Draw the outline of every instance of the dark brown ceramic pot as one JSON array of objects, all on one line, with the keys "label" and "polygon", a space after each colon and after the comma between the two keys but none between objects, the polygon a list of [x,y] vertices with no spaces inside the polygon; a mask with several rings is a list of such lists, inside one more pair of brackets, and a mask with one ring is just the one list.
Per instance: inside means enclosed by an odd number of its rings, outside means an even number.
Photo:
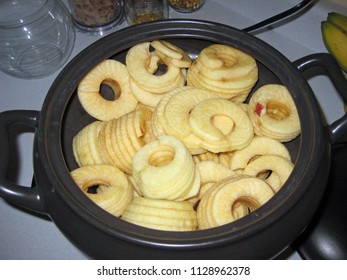
[{"label": "dark brown ceramic pot", "polygon": [[[335,60],[327,54],[317,54],[292,62],[266,43],[244,32],[225,25],[210,22],[187,20],[168,20],[161,22],[152,22],[123,29],[101,39],[80,53],[63,69],[50,88],[41,111],[8,111],[0,114],[0,196],[13,203],[48,215],[61,231],[79,248],[92,258],[113,259],[262,259],[273,258],[295,241],[309,223],[319,204],[324,193],[329,172],[330,153],[331,144],[347,131],[347,119],[346,115],[330,126],[326,126],[313,92],[303,74],[308,69],[321,68],[328,74],[346,102],[347,84]],[[84,112],[76,96],[76,89],[80,81],[93,67],[106,58],[114,58],[123,61],[128,48],[140,42],[158,39],[169,40],[184,49],[194,58],[203,48],[212,43],[218,43],[232,45],[252,55],[257,61],[259,69],[259,81],[255,88],[267,83],[281,83],[289,89],[297,107],[301,123],[302,133],[297,139],[287,144],[295,163],[294,170],[282,189],[267,203],[252,213],[232,223],[212,229],[189,232],[169,232],[140,227],[126,222],[109,214],[94,204],[77,188],[69,174],[70,170],[77,167],[72,155],[71,141],[74,135],[85,125],[93,120]],[[15,185],[6,179],[9,154],[8,147],[11,140],[7,131],[13,123],[23,123],[36,129],[33,160],[36,185],[31,188]]]}]

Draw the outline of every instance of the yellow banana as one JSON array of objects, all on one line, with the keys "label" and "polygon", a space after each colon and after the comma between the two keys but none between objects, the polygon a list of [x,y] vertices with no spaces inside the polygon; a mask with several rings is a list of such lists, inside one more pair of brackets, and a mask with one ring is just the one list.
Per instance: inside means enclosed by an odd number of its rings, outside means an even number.
[{"label": "yellow banana", "polygon": [[[335,14],[331,15],[330,13],[330,19],[334,22],[327,21],[323,21],[321,25],[322,35],[324,43],[330,54],[335,57],[335,58],[343,70],[347,73],[347,31],[340,25],[347,25],[347,16],[345,20],[343,15],[336,16]],[[336,21],[339,25],[335,24]]]},{"label": "yellow banana", "polygon": [[328,14],[327,21],[332,23],[340,27],[346,31],[347,33],[347,16],[341,14],[336,12],[332,12]]}]

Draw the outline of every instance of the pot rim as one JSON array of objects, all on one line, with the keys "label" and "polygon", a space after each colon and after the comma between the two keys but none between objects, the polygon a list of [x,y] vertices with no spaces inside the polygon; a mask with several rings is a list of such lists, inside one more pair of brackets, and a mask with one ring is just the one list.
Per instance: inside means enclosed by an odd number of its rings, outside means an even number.
[{"label": "pot rim", "polygon": [[[122,29],[99,40],[78,54],[61,72],[54,82],[49,91],[43,105],[37,133],[38,151],[44,169],[52,184],[52,191],[63,199],[82,219],[86,220],[95,227],[118,238],[143,245],[172,247],[177,249],[215,246],[239,240],[263,231],[287,213],[293,207],[297,204],[308,189],[318,169],[324,150],[325,140],[320,111],[310,87],[298,69],[284,56],[275,49],[261,40],[238,29],[218,23],[199,20],[186,20],[171,19],[143,24]],[[297,159],[292,173],[283,187],[269,202],[250,214],[232,223],[215,228],[190,232],[172,232],[155,230],[131,224],[113,216],[100,208],[85,196],[74,184],[66,164],[62,150],[61,138],[64,112],[71,97],[81,79],[94,66],[101,61],[129,48],[136,43],[158,39],[195,39],[232,45],[249,53],[256,59],[274,72],[283,84],[289,87],[297,107],[302,129]]]}]

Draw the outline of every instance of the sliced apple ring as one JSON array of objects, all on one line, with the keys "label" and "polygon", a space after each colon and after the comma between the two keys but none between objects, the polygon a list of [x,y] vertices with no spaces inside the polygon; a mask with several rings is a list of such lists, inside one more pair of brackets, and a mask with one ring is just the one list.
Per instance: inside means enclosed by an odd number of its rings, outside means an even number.
[{"label": "sliced apple ring", "polygon": [[130,48],[127,53],[126,58],[126,65],[128,69],[129,73],[131,77],[141,88],[150,92],[159,94],[170,91],[176,87],[177,81],[181,79],[181,70],[177,67],[171,64],[166,65],[166,72],[160,75],[156,75],[155,73],[151,73],[146,67],[150,59],[151,55],[149,50],[150,42],[145,42],[136,45]]},{"label": "sliced apple ring", "polygon": [[73,149],[73,153],[76,161],[81,168],[81,166],[90,165],[105,164],[106,162],[102,155],[102,154],[99,148],[98,141],[99,134],[106,122],[99,121],[95,121],[86,126],[73,137],[72,145]]},{"label": "sliced apple ring", "polygon": [[227,45],[219,44],[212,44],[202,50],[196,60],[193,62],[188,71],[187,80],[188,85],[200,88],[205,88],[216,93],[220,97],[227,99],[231,99],[235,102],[242,103],[246,99],[248,94],[254,86],[258,79],[258,68],[255,59],[251,56],[240,50]]},{"label": "sliced apple ring", "polygon": [[284,144],[277,140],[269,137],[263,136],[254,136],[250,144],[241,150],[235,151],[230,155],[230,168],[233,170],[244,169],[251,160],[257,157],[264,155],[277,155],[287,159],[287,160],[291,161],[291,156],[288,149]]},{"label": "sliced apple ring", "polygon": [[231,169],[233,170],[230,165],[231,158],[231,154],[232,156],[233,152],[221,152],[223,153],[218,153],[218,162],[227,168]]},{"label": "sliced apple ring", "polygon": [[117,157],[115,156],[114,155],[114,151],[112,145],[109,143],[113,143],[111,141],[111,135],[112,127],[114,120],[110,120],[110,121],[105,122],[105,125],[101,130],[99,134],[98,141],[99,149],[102,154],[103,157],[108,165],[113,165],[117,167],[122,166],[121,162],[119,162]]},{"label": "sliced apple ring", "polygon": [[[122,214],[124,210],[131,201],[134,193],[131,183],[125,174],[120,170],[114,166],[106,165],[91,165],[87,166],[81,167],[69,172],[77,185],[83,192],[84,194],[100,207],[112,214],[118,217]],[[90,192],[90,188],[97,188],[95,193]]]},{"label": "sliced apple ring", "polygon": [[136,82],[132,79],[130,79],[130,84],[132,92],[136,99],[142,104],[155,108],[163,96],[163,94],[155,94],[145,90],[136,84]]},{"label": "sliced apple ring", "polygon": [[176,59],[169,57],[157,50],[155,51],[158,57],[166,64],[171,64],[179,68],[185,69],[183,68],[189,68],[192,63],[192,61],[190,57],[187,54],[183,53],[183,57],[180,59]]},{"label": "sliced apple ring", "polygon": [[[138,102],[131,92],[129,81],[129,74],[126,66],[122,63],[115,60],[109,59],[102,62],[92,69],[80,82],[77,90],[80,103],[87,113],[98,120],[107,121],[121,116],[131,111],[136,107]],[[100,92],[101,90],[101,85],[106,85],[112,89],[114,94],[113,100],[108,100],[103,97]]]},{"label": "sliced apple ring", "polygon": [[201,73],[200,67],[204,70],[203,66],[199,66],[195,66],[200,64],[196,63],[190,68],[188,73],[194,77],[198,84],[210,90],[213,90],[224,93],[226,98],[228,93],[232,95],[239,93],[248,92],[252,89],[258,79],[258,72],[257,68],[253,68],[253,70],[245,77],[239,77],[232,80],[218,79],[214,79]]},{"label": "sliced apple ring", "polygon": [[184,51],[175,45],[167,41],[163,40],[155,40],[151,42],[151,46],[156,50],[160,51],[163,54],[171,58],[177,59],[181,59],[183,56],[183,54],[182,54]]},{"label": "sliced apple ring", "polygon": [[200,102],[204,100],[213,98],[217,98],[218,96],[208,90],[189,87],[184,87],[184,88],[169,98],[165,107],[163,116],[166,124],[166,134],[172,135],[181,139],[182,138],[189,136],[192,132],[189,120],[191,110]]},{"label": "sliced apple ring", "polygon": [[[276,193],[280,189],[287,180],[290,175],[292,171],[294,166],[292,162],[285,158],[279,156],[273,155],[265,155],[257,158],[249,163],[243,170],[243,174],[248,175],[255,176],[259,176],[259,174],[263,174],[268,172],[271,174],[264,179],[272,188]],[[273,177],[277,177],[274,180]]]},{"label": "sliced apple ring", "polygon": [[214,161],[209,160],[205,160],[197,163],[196,165],[199,171],[201,179],[201,186],[199,191],[197,195],[186,200],[195,205],[199,202],[202,197],[214,183],[218,182],[224,179],[239,176],[235,172],[227,168],[221,164]]},{"label": "sliced apple ring", "polygon": [[[135,132],[135,134],[130,133],[129,131],[133,129],[128,128],[128,135],[133,143],[136,150],[138,150],[140,145],[141,147],[145,144],[150,142],[156,138],[152,130],[152,117],[153,113],[149,108],[145,107],[138,107],[133,113],[133,128]],[[131,120],[127,125],[131,126]],[[134,144],[136,143],[140,144],[138,145]]]},{"label": "sliced apple ring", "polygon": [[[161,92],[160,94],[152,92],[149,91],[143,88],[139,85],[131,78],[130,81],[130,86],[133,94],[141,104],[146,105],[152,108],[155,108],[163,96],[166,92]],[[184,86],[186,81],[184,75],[181,73],[178,80],[176,80],[175,88],[178,88]]]},{"label": "sliced apple ring", "polygon": [[193,158],[196,164],[197,163],[204,161],[213,161],[217,163],[219,163],[219,156],[218,154],[207,151],[207,152],[201,154],[195,155],[194,154]]},{"label": "sliced apple ring", "polygon": [[[152,123],[153,127],[153,131],[156,137],[158,137],[165,134],[168,129],[166,126],[168,124],[165,122],[164,115],[165,108],[171,97],[180,92],[180,91],[184,91],[188,88],[184,86],[175,89],[166,93],[157,105],[153,113],[153,119]],[[165,125],[165,130],[164,128]]]},{"label": "sliced apple ring", "polygon": [[128,116],[128,114],[124,116],[123,116],[115,121],[115,124],[113,134],[113,138],[114,140],[112,144],[113,144],[115,149],[116,149],[118,158],[121,160],[126,167],[127,168],[123,171],[127,173],[127,174],[131,174],[131,166],[133,158],[136,152],[135,148],[132,145],[127,133],[126,120]]},{"label": "sliced apple ring", "polygon": [[161,40],[155,40],[151,42],[151,45],[155,50],[156,55],[166,64],[170,64],[170,63],[177,67],[182,68],[189,68],[192,63],[192,60],[185,51],[174,44],[167,41]]},{"label": "sliced apple ring", "polygon": [[171,136],[163,135],[157,139],[143,146],[136,154],[132,163],[132,175],[142,194],[146,197],[157,199],[164,199],[179,200],[188,199],[187,195],[194,196],[200,190],[197,186],[200,182],[200,175],[196,167],[191,155],[181,141]]},{"label": "sliced apple ring", "polygon": [[152,111],[145,107],[141,107],[119,118],[107,122],[100,132],[98,143],[102,154],[106,162],[117,167],[127,174],[132,174],[132,164],[133,158],[138,150],[143,147],[146,143],[151,141],[155,138],[151,130],[151,125]]},{"label": "sliced apple ring", "polygon": [[187,80],[187,85],[190,86],[209,90],[213,92],[217,95],[222,98],[231,100],[239,104],[242,104],[247,98],[253,86],[251,85],[246,87],[240,88],[223,88],[213,85],[211,85],[203,79],[197,80],[197,78],[192,74],[190,74],[194,71],[192,67],[190,67],[188,71]]},{"label": "sliced apple ring", "polygon": [[154,74],[158,70],[160,59],[155,53],[156,52],[150,52],[150,55],[147,60],[145,66],[149,73]]},{"label": "sliced apple ring", "polygon": [[270,186],[264,181],[258,178],[249,176],[240,176],[238,177],[226,179],[217,183],[203,195],[197,209],[198,229],[206,229],[223,225],[234,221],[254,211],[268,201],[274,194],[274,192]]},{"label": "sliced apple ring", "polygon": [[239,176],[235,172],[216,162],[208,160],[209,161],[203,161],[196,164],[197,168],[198,167],[201,179],[201,184],[212,183],[214,183],[231,176]]},{"label": "sliced apple ring", "polygon": [[277,84],[267,84],[260,88],[251,96],[248,107],[248,114],[252,122],[256,134],[262,136],[267,136],[278,140],[282,142],[286,142],[292,140],[298,136],[301,132],[300,120],[298,114],[295,104],[288,90],[285,86]]},{"label": "sliced apple ring", "polygon": [[[228,100],[220,98],[214,98],[199,102],[191,111],[189,120],[190,126],[194,134],[204,140],[202,146],[204,148],[215,153],[241,149],[250,143],[254,134],[252,124],[249,119],[247,113],[242,110],[238,105]],[[217,123],[221,121],[221,125]]]},{"label": "sliced apple ring", "polygon": [[191,204],[185,201],[175,201],[154,199],[143,197],[134,197],[134,198],[124,211],[121,218],[126,221],[145,227],[159,230],[180,231],[193,231],[197,229],[197,224],[196,213]]},{"label": "sliced apple ring", "polygon": [[255,59],[253,57],[238,49],[227,45],[219,44],[214,44],[204,49],[200,52],[198,61],[205,67],[201,67],[202,74],[214,80],[232,80],[245,77],[257,67]]}]

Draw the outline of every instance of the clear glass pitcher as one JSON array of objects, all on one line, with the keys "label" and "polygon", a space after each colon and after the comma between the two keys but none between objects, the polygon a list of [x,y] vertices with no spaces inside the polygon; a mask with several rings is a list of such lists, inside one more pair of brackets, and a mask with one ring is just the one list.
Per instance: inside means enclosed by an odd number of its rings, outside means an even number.
[{"label": "clear glass pitcher", "polygon": [[49,0],[0,0],[0,69],[4,72],[14,77],[30,79],[43,77],[51,74],[60,68],[67,60],[70,55],[74,45],[75,39],[75,32],[69,11],[67,9],[61,1]]}]

